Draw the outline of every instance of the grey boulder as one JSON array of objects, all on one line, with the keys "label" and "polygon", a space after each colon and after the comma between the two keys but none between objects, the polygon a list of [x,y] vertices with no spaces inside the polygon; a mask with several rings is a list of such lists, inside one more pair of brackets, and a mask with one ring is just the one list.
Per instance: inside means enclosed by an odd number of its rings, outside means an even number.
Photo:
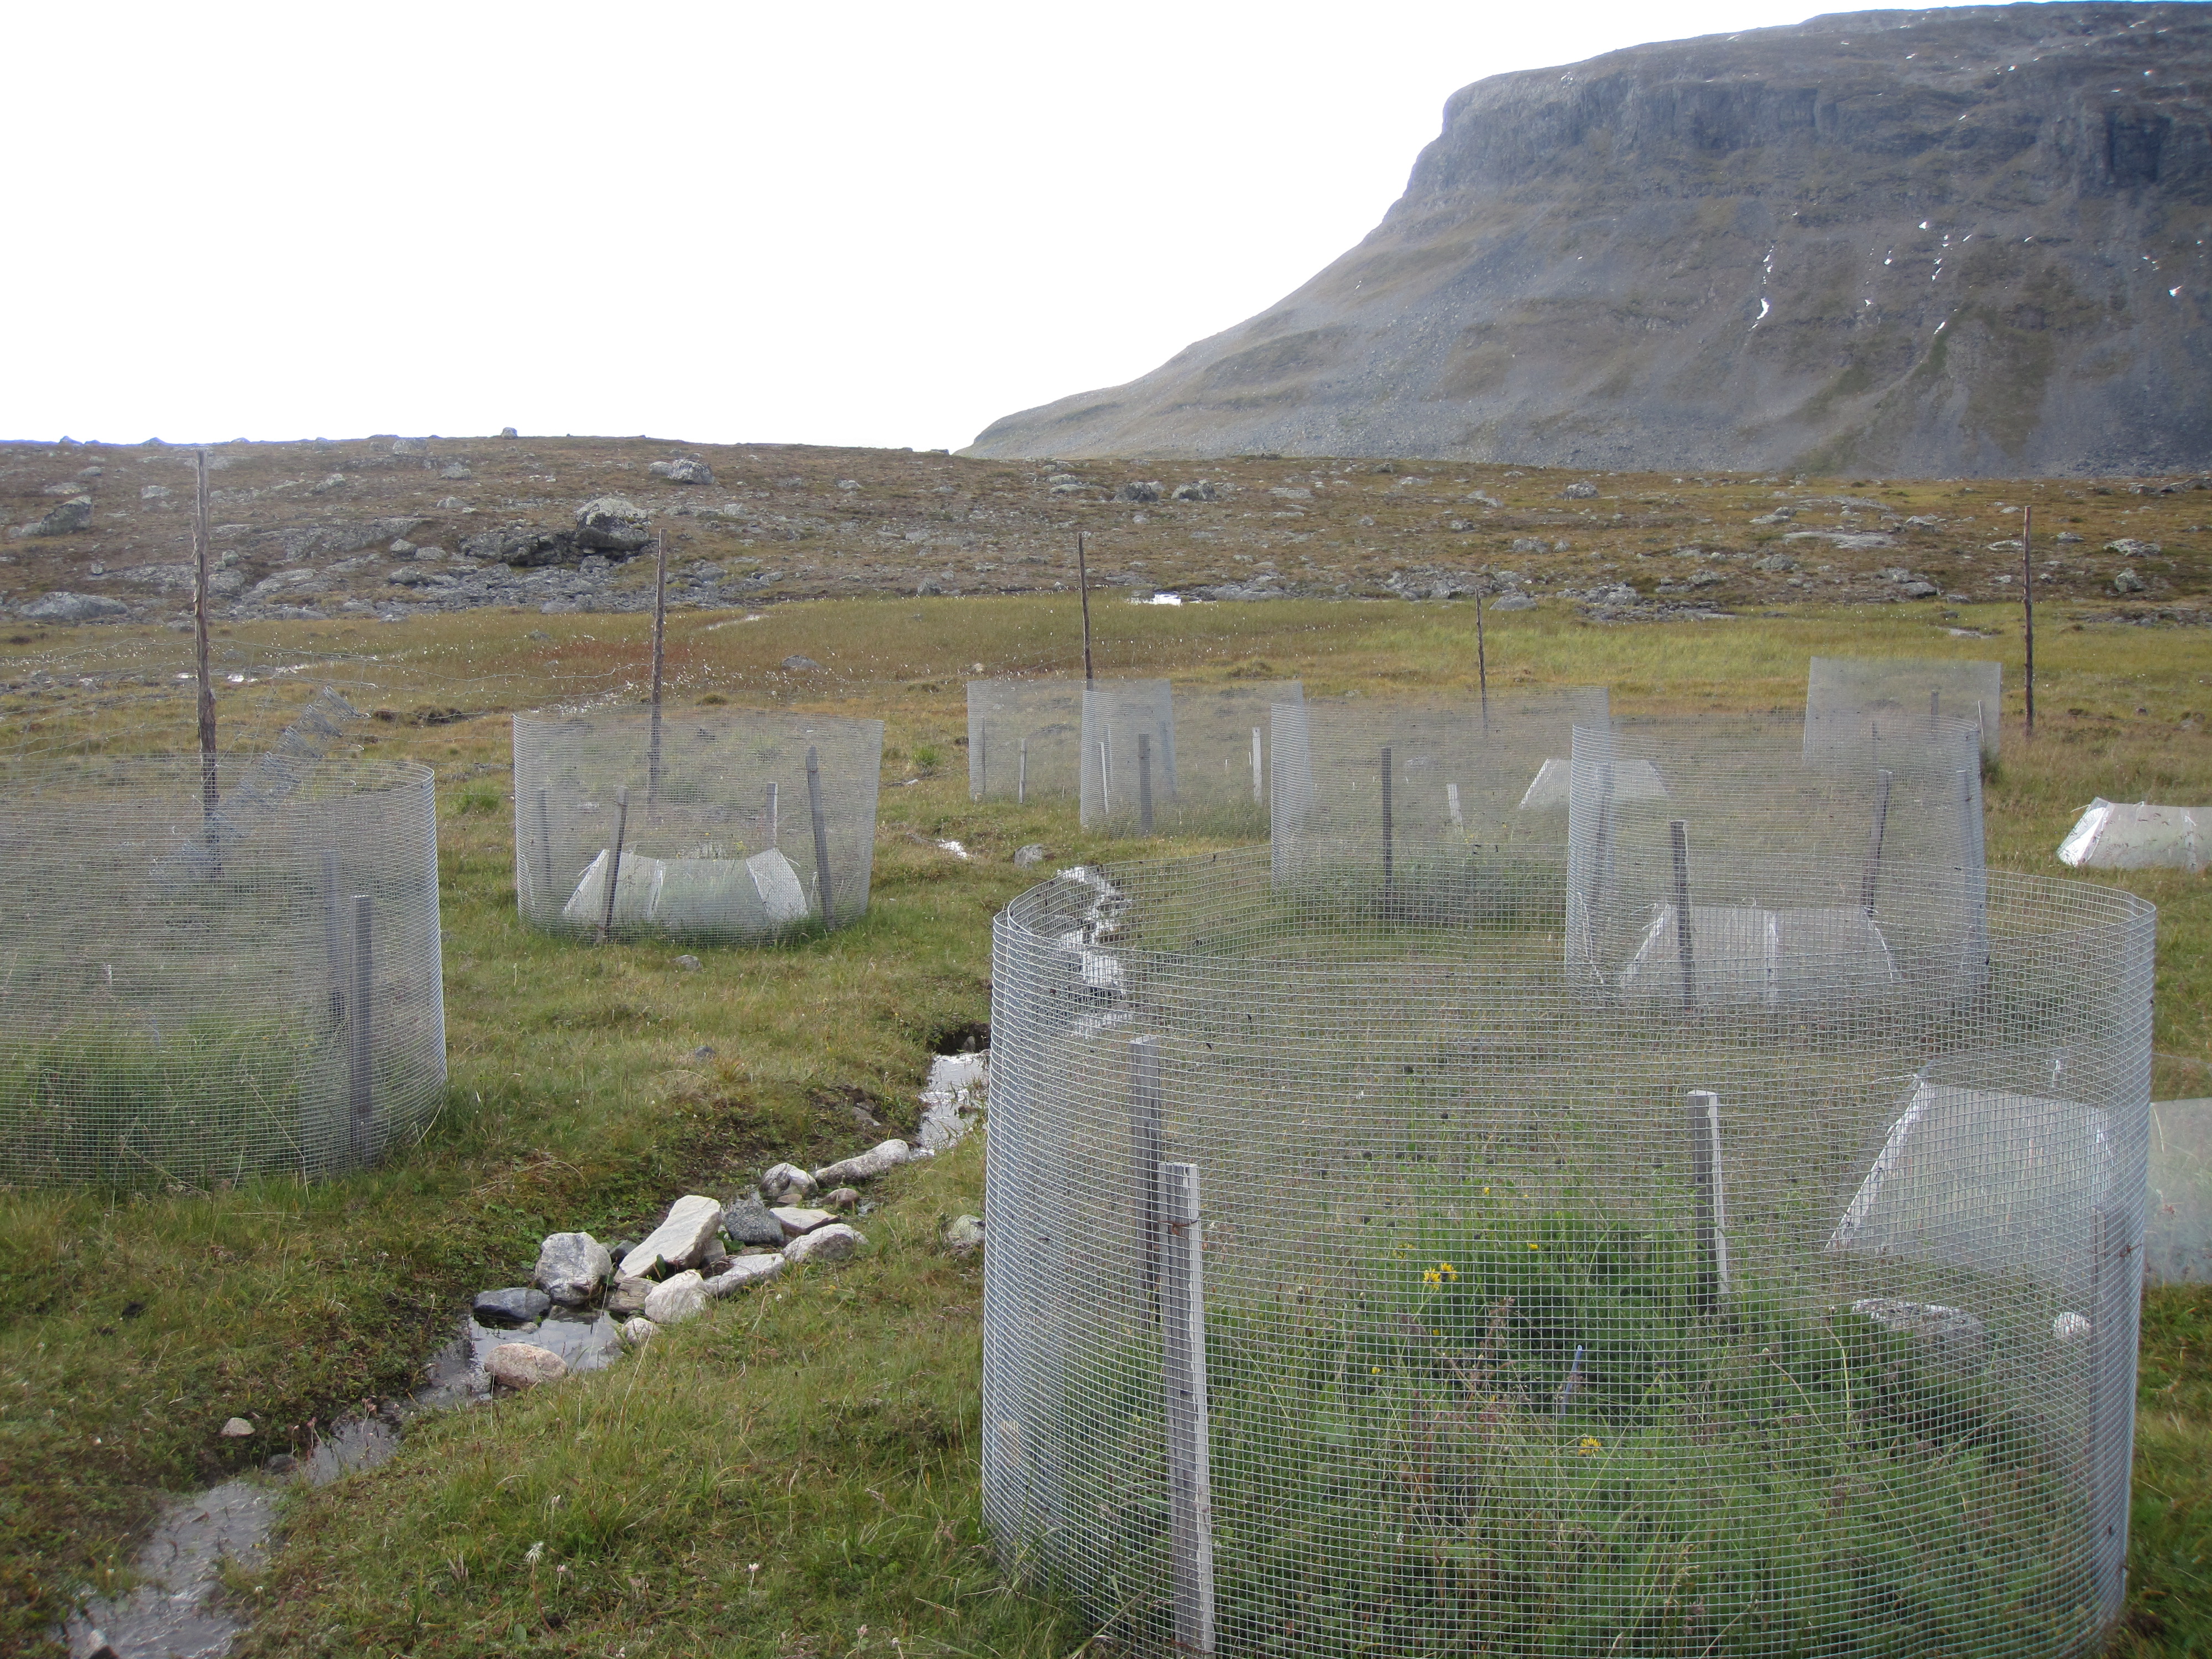
[{"label": "grey boulder", "polygon": [[855,1229],[845,1224],[836,1224],[810,1231],[785,1247],[784,1256],[793,1264],[813,1261],[833,1262],[848,1260],[866,1248],[868,1241]]},{"label": "grey boulder", "polygon": [[28,527],[29,535],[46,537],[63,535],[82,529],[90,522],[93,514],[93,504],[88,497],[80,495],[53,508]]},{"label": "grey boulder", "polygon": [[720,1271],[704,1279],[705,1295],[714,1299],[726,1297],[764,1283],[777,1275],[787,1263],[784,1255],[780,1253],[742,1255],[727,1258]]},{"label": "grey boulder", "polygon": [[781,1224],[786,1240],[794,1238],[830,1225],[836,1220],[834,1213],[825,1209],[798,1206],[778,1206],[770,1212]]},{"label": "grey boulder", "polygon": [[732,1241],[741,1246],[780,1248],[786,1237],[779,1223],[758,1197],[747,1193],[736,1198],[724,1210],[722,1228]]},{"label": "grey boulder", "polygon": [[693,1317],[704,1310],[708,1298],[704,1279],[696,1270],[687,1270],[655,1286],[645,1300],[643,1316],[662,1328]]},{"label": "grey boulder", "polygon": [[811,1174],[788,1163],[779,1163],[764,1172],[761,1179],[760,1190],[764,1198],[773,1202],[811,1197],[817,1189],[817,1182]]},{"label": "grey boulder", "polygon": [[2113,592],[2118,594],[2141,593],[2147,591],[2149,584],[2131,568],[2123,568],[2112,577],[2111,585]]},{"label": "grey boulder", "polygon": [[485,1359],[485,1372],[495,1386],[520,1390],[561,1380],[569,1373],[568,1364],[558,1354],[536,1345],[507,1342],[493,1348]]},{"label": "grey boulder", "polygon": [[575,510],[575,540],[581,546],[623,553],[633,552],[647,544],[652,538],[647,512],[623,496],[609,495],[589,500]]},{"label": "grey boulder", "polygon": [[1200,480],[1177,485],[1172,492],[1172,499],[1177,501],[1209,502],[1217,500],[1217,492],[1213,485],[1206,481]]},{"label": "grey boulder", "polygon": [[1161,486],[1156,482],[1132,481],[1122,485],[1116,490],[1114,499],[1123,502],[1148,503],[1159,501],[1162,495]]},{"label": "grey boulder", "polygon": [[23,608],[19,614],[25,620],[78,623],[129,614],[127,605],[111,598],[55,591]]},{"label": "grey boulder", "polygon": [[562,1232],[548,1236],[543,1242],[532,1281],[556,1304],[565,1307],[588,1304],[611,1274],[612,1265],[610,1251],[586,1232]]},{"label": "grey boulder", "polygon": [[1598,488],[1591,482],[1578,482],[1566,486],[1561,492],[1563,497],[1570,499],[1592,499],[1599,495]]},{"label": "grey boulder", "polygon": [[711,471],[702,461],[687,457],[652,463],[648,468],[648,473],[676,483],[712,485],[715,481]]},{"label": "grey boulder", "polygon": [[471,1304],[471,1317],[480,1325],[494,1328],[520,1328],[532,1326],[543,1319],[552,1305],[551,1299],[545,1292],[532,1286],[520,1286],[479,1292]]},{"label": "grey boulder", "polygon": [[617,1280],[608,1291],[604,1310],[611,1316],[622,1317],[640,1313],[654,1286],[653,1281],[641,1278],[623,1278]]},{"label": "grey boulder", "polygon": [[945,1246],[957,1252],[964,1252],[981,1248],[985,1241],[985,1225],[982,1218],[973,1214],[962,1214],[946,1224],[943,1236]]},{"label": "grey boulder", "polygon": [[1521,593],[1506,593],[1492,601],[1489,608],[1494,611],[1520,611],[1536,608],[1537,601],[1530,596]]}]

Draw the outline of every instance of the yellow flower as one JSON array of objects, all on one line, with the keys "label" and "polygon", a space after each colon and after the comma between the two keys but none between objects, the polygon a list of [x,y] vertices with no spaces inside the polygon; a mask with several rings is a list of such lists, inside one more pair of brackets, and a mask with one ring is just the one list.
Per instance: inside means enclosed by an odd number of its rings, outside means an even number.
[{"label": "yellow flower", "polygon": [[1596,1437],[1586,1436],[1581,1438],[1577,1448],[1577,1455],[1589,1455],[1599,1453],[1602,1449],[1601,1443]]},{"label": "yellow flower", "polygon": [[1492,1189],[1489,1186],[1485,1186],[1482,1189],[1483,1195],[1490,1195]]},{"label": "yellow flower", "polygon": [[1540,1251],[1540,1246],[1538,1243],[1531,1241],[1528,1244],[1528,1249],[1532,1252]]},{"label": "yellow flower", "polygon": [[1422,1277],[1424,1284],[1431,1285],[1440,1285],[1443,1281],[1442,1274],[1436,1269],[1424,1270]]},{"label": "yellow flower", "polygon": [[1455,1280],[1458,1276],[1454,1264],[1445,1261],[1438,1264],[1437,1271],[1444,1279]]},{"label": "yellow flower", "polygon": [[1380,1375],[1380,1366],[1376,1367],[1370,1367],[1370,1376]]}]

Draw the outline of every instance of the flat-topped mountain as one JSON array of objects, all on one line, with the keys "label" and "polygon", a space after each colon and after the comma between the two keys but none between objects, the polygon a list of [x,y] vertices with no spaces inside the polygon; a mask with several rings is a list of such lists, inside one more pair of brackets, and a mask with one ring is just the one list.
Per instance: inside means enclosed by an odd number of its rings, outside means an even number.
[{"label": "flat-topped mountain", "polygon": [[2212,6],[2057,3],[1836,14],[1796,26],[1634,47],[1570,67],[1495,76],[1455,93],[1401,198],[1361,243],[1266,313],[1188,348],[1140,380],[1005,417],[965,453],[979,456],[1374,454],[1603,468],[1788,467],[1923,475],[2059,474],[2193,469],[2212,454]]}]

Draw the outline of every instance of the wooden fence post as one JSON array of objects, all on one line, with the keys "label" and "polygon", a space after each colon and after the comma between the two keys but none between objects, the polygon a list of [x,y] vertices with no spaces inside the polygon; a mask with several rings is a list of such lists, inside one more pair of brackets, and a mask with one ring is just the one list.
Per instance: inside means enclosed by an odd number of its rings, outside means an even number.
[{"label": "wooden fence post", "polygon": [[1670,821],[1674,875],[1674,903],[1676,921],[1683,1005],[1686,1012],[1695,1006],[1695,974],[1689,882],[1686,822],[1683,820]]},{"label": "wooden fence post", "polygon": [[1188,1163],[1161,1164],[1158,1185],[1163,1238],[1163,1367],[1167,1426],[1175,1644],[1182,1651],[1211,1656],[1216,1649],[1201,1219],[1198,1166]]},{"label": "wooden fence post", "polygon": [[1717,1096],[1713,1091],[1691,1091],[1687,1096],[1687,1117],[1693,1190],[1693,1235],[1697,1254],[1695,1298],[1699,1313],[1709,1313],[1732,1292],[1732,1277],[1726,1240],[1728,1225]]}]

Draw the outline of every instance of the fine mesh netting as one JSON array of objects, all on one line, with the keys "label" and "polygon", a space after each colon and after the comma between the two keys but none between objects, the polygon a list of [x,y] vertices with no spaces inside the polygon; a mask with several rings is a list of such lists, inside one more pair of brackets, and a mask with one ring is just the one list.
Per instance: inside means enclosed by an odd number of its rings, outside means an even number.
[{"label": "fine mesh netting", "polygon": [[1177,785],[1176,717],[1171,688],[1166,680],[1097,681],[1086,687],[1082,703],[1082,735],[1080,749],[1080,822],[1085,830],[1123,836],[1156,833],[1165,805],[1175,799]]},{"label": "fine mesh netting", "polygon": [[1799,1000],[1909,984],[1938,989],[1978,976],[1984,963],[1983,821],[1978,727],[1954,720],[1808,762],[1796,721],[1704,720],[1577,729],[1573,735],[1566,948],[1575,969],[1622,997],[1683,1004]]},{"label": "fine mesh netting", "polygon": [[[1285,890],[1259,849],[1066,874],[1021,896],[995,924],[983,1408],[985,1505],[1009,1564],[1071,1594],[1123,1650],[1283,1655],[2087,1655],[2120,1606],[2143,1212],[2153,911],[2126,893],[2010,875],[1986,877],[1987,972],[1943,994],[1863,977],[1850,947],[1832,957],[1846,994],[1807,1004],[1651,1002],[1609,994],[1562,963],[1563,881],[1545,903],[1439,925],[1326,890]],[[1767,850],[1739,859],[1759,890],[1825,888],[1834,877],[1816,855]],[[1941,892],[1953,874],[1941,866],[1898,884]]]},{"label": "fine mesh netting", "polygon": [[1275,880],[1287,890],[1432,906],[1512,902],[1525,866],[1543,890],[1555,885],[1559,850],[1565,840],[1568,800],[1564,772],[1576,726],[1605,724],[1609,700],[1603,689],[1569,688],[1437,706],[1340,699],[1278,706],[1273,712],[1273,748],[1272,849]]},{"label": "fine mesh netting", "polygon": [[1080,787],[1084,682],[1078,680],[977,679],[968,682],[969,787],[972,799],[1008,799],[1021,804],[1075,798]]},{"label": "fine mesh netting", "polygon": [[436,1110],[446,1082],[433,775],[416,764],[306,760],[288,751],[277,764],[219,765],[216,812],[206,812],[199,760],[57,759],[11,769],[0,818],[0,867],[9,871],[0,945],[0,1182],[203,1186],[278,1172],[312,1177],[373,1164],[388,1145],[411,1138]]},{"label": "fine mesh netting", "polygon": [[516,716],[514,729],[518,902],[532,926],[571,935],[748,942],[857,921],[868,907],[882,741],[882,722],[798,714],[672,710],[656,720],[649,712],[624,710],[562,717]]},{"label": "fine mesh netting", "polygon": [[1805,754],[1809,760],[1832,752],[1856,756],[1878,734],[1893,738],[1952,720],[1966,720],[1978,727],[1981,753],[1991,762],[1998,760],[2002,665],[1996,661],[1814,657],[1810,661],[1804,731]]}]

